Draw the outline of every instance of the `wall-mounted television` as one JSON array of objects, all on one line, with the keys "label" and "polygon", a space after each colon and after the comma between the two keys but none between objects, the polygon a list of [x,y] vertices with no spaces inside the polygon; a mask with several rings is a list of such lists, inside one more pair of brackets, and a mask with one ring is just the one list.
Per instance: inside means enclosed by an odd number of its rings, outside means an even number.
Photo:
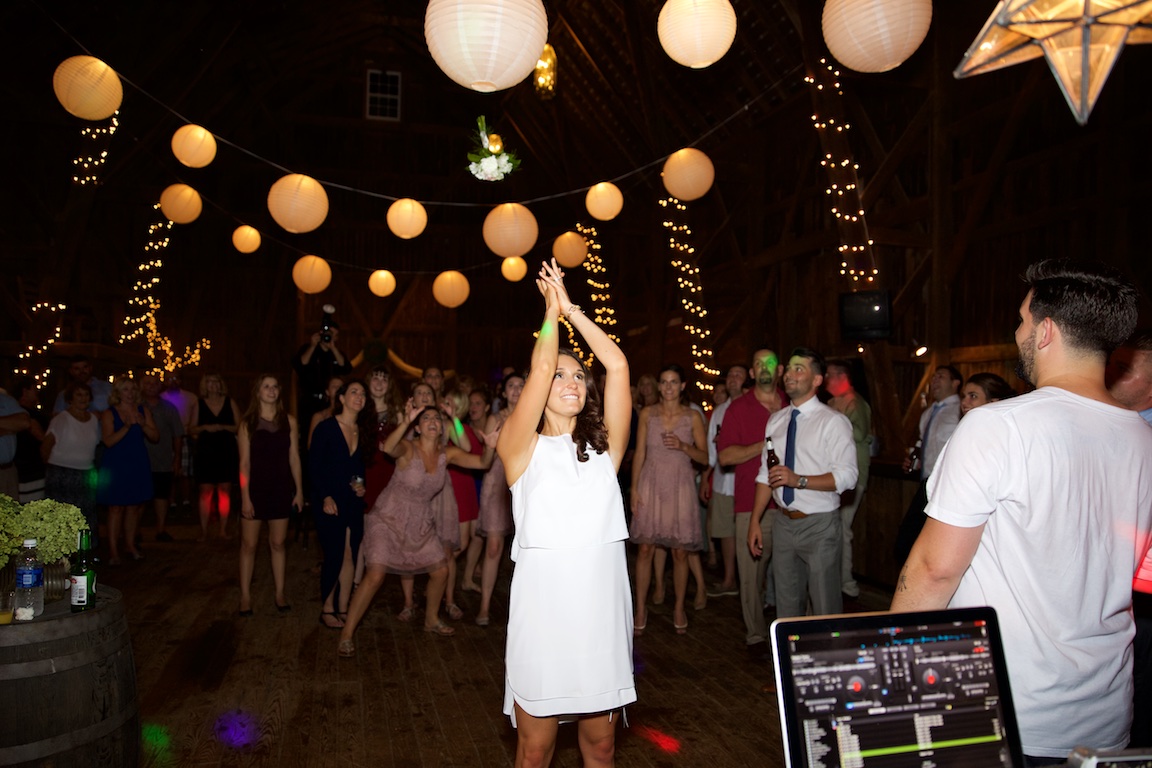
[{"label": "wall-mounted television", "polygon": [[873,290],[841,294],[839,298],[840,325],[842,339],[852,341],[862,341],[884,339],[891,337],[891,304],[889,292],[880,290]]}]

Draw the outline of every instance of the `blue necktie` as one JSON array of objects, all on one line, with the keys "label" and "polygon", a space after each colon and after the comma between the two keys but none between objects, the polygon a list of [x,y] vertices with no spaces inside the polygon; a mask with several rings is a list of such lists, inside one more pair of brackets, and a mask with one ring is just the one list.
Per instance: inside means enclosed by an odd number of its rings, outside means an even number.
[{"label": "blue necktie", "polygon": [[928,447],[928,439],[933,420],[943,405],[942,401],[934,404],[922,436],[922,449],[920,474],[922,479],[926,477],[925,472],[926,463],[925,460]]},{"label": "blue necktie", "polygon": [[[798,410],[794,408],[792,411],[787,431],[785,457],[785,465],[790,469],[794,469],[795,461],[795,452],[797,425],[797,421],[800,414]],[[785,506],[790,506],[794,499],[794,489],[786,485],[783,489],[782,498]]]}]

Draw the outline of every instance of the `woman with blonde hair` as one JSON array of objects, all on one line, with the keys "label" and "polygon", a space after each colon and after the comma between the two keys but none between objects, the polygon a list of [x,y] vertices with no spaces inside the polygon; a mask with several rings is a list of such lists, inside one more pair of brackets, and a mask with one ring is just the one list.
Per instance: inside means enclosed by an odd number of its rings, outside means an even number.
[{"label": "woman with blonde hair", "polygon": [[214,499],[219,517],[219,538],[228,539],[227,527],[231,506],[231,490],[238,471],[239,457],[236,437],[240,416],[238,405],[228,395],[228,389],[222,377],[216,373],[207,373],[200,380],[200,399],[190,431],[196,439],[196,450],[194,464],[199,491],[199,511],[201,530],[199,541],[207,540]]},{"label": "woman with blonde hair", "polygon": [[252,616],[250,589],[261,525],[266,522],[277,609],[282,613],[291,609],[284,595],[286,555],[284,546],[292,507],[298,511],[303,505],[303,489],[299,448],[299,435],[296,418],[285,412],[278,377],[265,373],[255,381],[251,401],[239,425],[238,440],[241,496],[240,597],[240,616]]},{"label": "woman with blonde hair", "polygon": [[127,375],[115,379],[109,398],[109,408],[100,415],[102,442],[106,447],[100,463],[97,502],[108,506],[108,539],[110,554],[109,565],[120,565],[119,538],[123,527],[125,547],[132,560],[142,560],[143,556],[136,548],[135,537],[143,506],[153,495],[151,467],[144,439],[156,442],[160,437],[149,408],[141,406],[137,383]]}]

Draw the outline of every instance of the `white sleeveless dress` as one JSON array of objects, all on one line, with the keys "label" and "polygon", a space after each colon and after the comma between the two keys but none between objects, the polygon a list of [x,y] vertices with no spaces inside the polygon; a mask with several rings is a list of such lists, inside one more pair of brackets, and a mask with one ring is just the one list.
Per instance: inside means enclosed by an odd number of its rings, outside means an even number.
[{"label": "white sleeveless dress", "polygon": [[616,709],[636,701],[632,664],[633,609],[625,551],[628,535],[620,490],[610,456],[588,449],[588,462],[578,462],[572,436],[539,436],[527,468],[511,489],[516,534],[511,547],[515,566],[510,595],[510,613],[506,651],[506,680],[503,712],[515,719],[513,703],[537,718],[598,713]]}]

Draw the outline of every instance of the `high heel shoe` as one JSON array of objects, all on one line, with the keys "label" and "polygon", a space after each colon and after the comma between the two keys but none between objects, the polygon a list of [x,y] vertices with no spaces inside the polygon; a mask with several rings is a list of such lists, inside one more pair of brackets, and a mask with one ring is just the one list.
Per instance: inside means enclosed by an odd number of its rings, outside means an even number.
[{"label": "high heel shoe", "polygon": [[[344,622],[340,620],[339,615],[334,611],[330,612],[321,612],[319,619],[320,624],[329,629],[340,629],[344,627]],[[332,617],[333,621],[327,621],[324,617]]]},{"label": "high heel shoe", "polygon": [[686,611],[684,617],[684,622],[682,625],[676,622],[674,616],[674,629],[678,635],[682,635],[686,634],[688,627],[688,621]]},{"label": "high heel shoe", "polygon": [[339,641],[337,652],[339,657],[344,658],[351,658],[355,656],[356,652],[353,640],[349,639],[343,639]]}]

